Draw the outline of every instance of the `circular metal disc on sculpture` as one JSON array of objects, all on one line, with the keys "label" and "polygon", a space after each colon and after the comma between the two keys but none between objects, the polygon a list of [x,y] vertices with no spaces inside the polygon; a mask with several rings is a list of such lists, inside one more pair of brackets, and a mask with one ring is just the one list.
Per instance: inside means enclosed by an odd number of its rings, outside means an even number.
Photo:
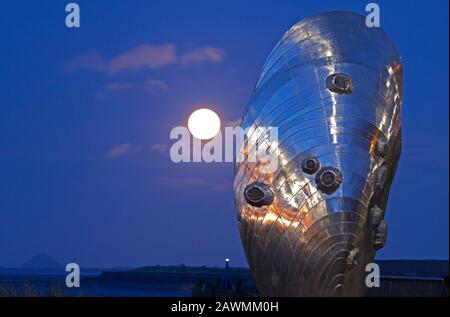
[{"label": "circular metal disc on sculpture", "polygon": [[317,172],[318,171],[320,167],[320,163],[318,159],[316,157],[310,156],[309,156],[302,161],[302,169],[305,173],[309,174],[313,174]]}]

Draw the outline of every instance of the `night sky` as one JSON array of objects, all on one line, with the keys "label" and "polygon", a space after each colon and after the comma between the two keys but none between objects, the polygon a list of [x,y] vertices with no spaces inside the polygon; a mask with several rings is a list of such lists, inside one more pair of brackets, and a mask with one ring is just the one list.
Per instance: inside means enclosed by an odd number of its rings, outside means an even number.
[{"label": "night sky", "polygon": [[[82,267],[132,267],[155,264],[222,265],[224,258],[229,257],[233,266],[246,265],[237,227],[232,191],[233,163],[174,164],[169,158],[170,131],[174,126],[185,125],[190,112],[201,106],[208,106],[219,114],[225,125],[240,118],[266,57],[284,32],[302,18],[324,11],[349,10],[365,14],[366,1],[113,1],[77,1],[81,10],[81,28],[72,30],[65,26],[65,6],[69,1],[35,1],[2,1],[0,11],[0,266],[18,266],[37,253],[46,252],[62,263],[77,262]],[[381,7],[381,25],[397,45],[404,63],[403,127],[403,150],[387,209],[389,232],[387,246],[376,255],[380,259],[448,259],[449,172],[448,132],[448,0],[438,1],[376,1]]]}]

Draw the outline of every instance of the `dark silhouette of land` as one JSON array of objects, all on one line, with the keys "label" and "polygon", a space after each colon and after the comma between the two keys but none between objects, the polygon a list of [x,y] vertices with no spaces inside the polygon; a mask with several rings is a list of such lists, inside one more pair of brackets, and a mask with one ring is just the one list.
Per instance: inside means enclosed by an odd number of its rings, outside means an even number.
[{"label": "dark silhouette of land", "polygon": [[58,269],[63,268],[63,265],[58,262],[46,253],[41,253],[34,256],[29,260],[22,265],[22,268],[29,269]]},{"label": "dark silhouette of land", "polygon": [[[448,260],[380,260],[375,262],[380,265],[380,272],[383,288],[368,289],[367,296],[441,296],[448,293]],[[177,266],[149,266],[121,272],[104,272],[93,278],[88,278],[84,281],[91,283],[101,283],[106,282],[146,284],[182,284],[192,289],[192,295],[196,297],[207,297],[224,296],[224,290],[220,289],[223,282],[224,268],[200,267],[190,267],[183,265]],[[235,268],[229,267],[228,272],[234,287],[232,296],[258,296],[258,292],[249,268]]]}]

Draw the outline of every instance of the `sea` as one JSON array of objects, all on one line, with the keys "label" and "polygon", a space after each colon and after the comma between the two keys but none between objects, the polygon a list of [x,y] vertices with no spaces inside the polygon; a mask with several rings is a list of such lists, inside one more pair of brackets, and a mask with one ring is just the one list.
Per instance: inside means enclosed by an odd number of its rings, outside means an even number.
[{"label": "sea", "polygon": [[80,287],[68,288],[65,283],[66,277],[68,273],[59,269],[34,269],[12,268],[0,268],[0,296],[79,296],[102,297],[191,297],[192,283],[178,283],[171,280],[166,282],[159,280],[154,282],[148,281],[144,283],[139,282],[119,281],[112,281],[95,278],[105,270],[101,269],[86,269],[81,271]]}]

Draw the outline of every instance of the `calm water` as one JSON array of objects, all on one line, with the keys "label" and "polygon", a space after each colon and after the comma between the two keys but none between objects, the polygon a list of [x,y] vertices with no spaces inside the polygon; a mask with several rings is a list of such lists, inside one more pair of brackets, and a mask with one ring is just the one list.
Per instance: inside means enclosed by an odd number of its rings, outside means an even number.
[{"label": "calm water", "polygon": [[153,296],[172,297],[191,297],[192,284],[168,282],[166,283],[159,281],[154,283],[150,282],[142,283],[138,282],[95,280],[89,279],[100,274],[102,270],[92,269],[81,271],[81,288],[67,288],[65,285],[66,272],[57,270],[39,270],[17,269],[0,269],[0,294],[2,289],[9,289],[13,288],[18,293],[30,288],[42,295],[48,294],[49,288],[57,288],[63,290],[68,296],[118,296],[149,297]]}]

